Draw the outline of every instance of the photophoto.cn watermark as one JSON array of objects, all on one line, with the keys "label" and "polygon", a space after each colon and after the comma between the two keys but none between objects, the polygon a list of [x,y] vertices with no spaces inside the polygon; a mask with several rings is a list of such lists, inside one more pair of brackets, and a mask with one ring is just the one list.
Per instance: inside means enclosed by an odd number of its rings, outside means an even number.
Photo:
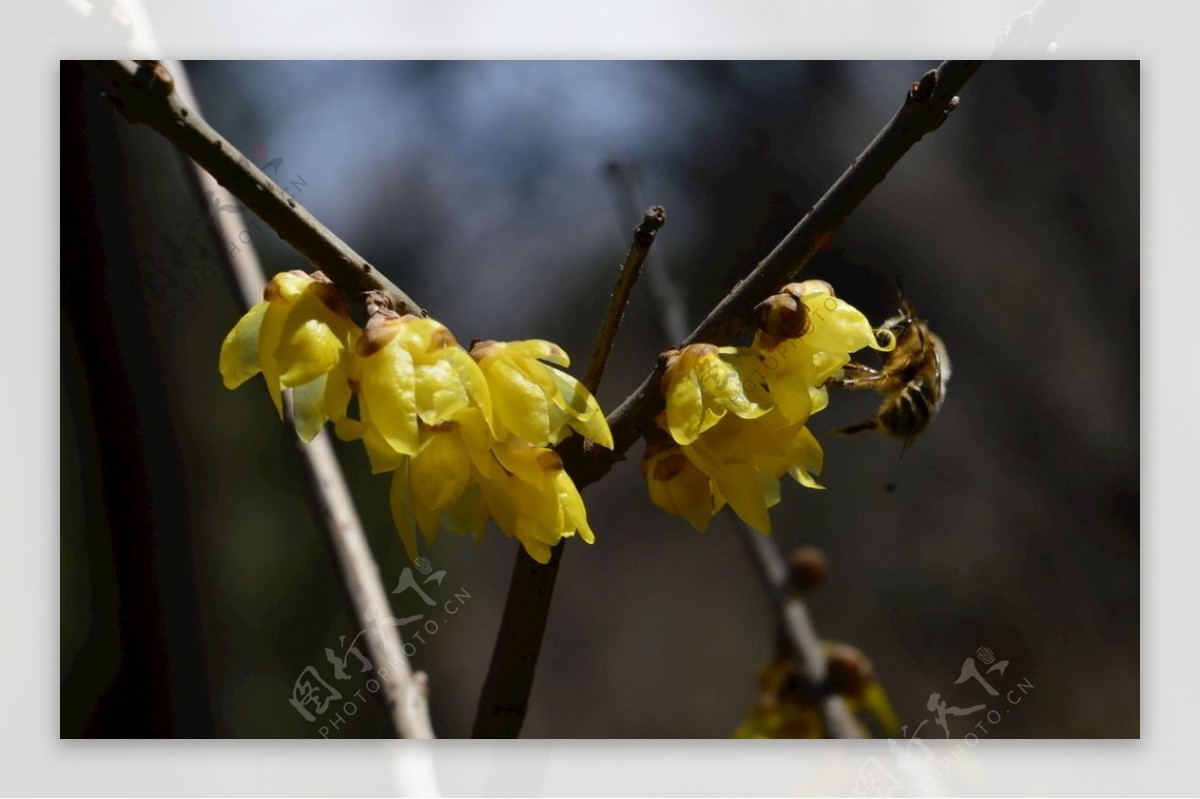
[{"label": "photophoto.cn watermark", "polygon": [[[206,193],[204,211],[188,224],[177,223],[173,232],[160,236],[160,246],[140,255],[130,278],[130,290],[158,323],[177,320],[194,310],[202,288],[218,277],[223,267],[217,249],[222,244],[213,242],[207,232],[207,223],[211,212],[224,213],[247,212],[247,206],[224,202],[211,190]],[[279,182],[283,158],[268,159],[268,154],[262,147],[254,147],[252,153],[261,170]],[[263,231],[263,225],[252,215],[246,218],[245,226],[227,246],[231,254],[251,243],[250,230]],[[285,194],[294,198],[309,184],[298,174],[285,185],[278,183]]]},{"label": "photophoto.cn watermark", "polygon": [[403,655],[410,659],[433,637],[448,626],[471,597],[465,588],[450,589],[443,585],[446,570],[435,570],[427,558],[419,556],[413,565],[421,576],[419,580],[410,567],[405,567],[392,593],[398,596],[410,591],[416,596],[410,601],[423,603],[422,612],[399,618],[392,616],[390,610],[384,616],[371,619],[372,628],[362,629],[347,642],[347,636],[339,636],[337,648],[325,647],[325,662],[319,667],[307,665],[296,678],[288,703],[313,727],[315,733],[327,739],[343,731],[366,701],[379,701],[373,697],[399,665],[399,661],[375,665],[358,646],[363,635],[378,635],[378,625],[387,623],[401,629]]},{"label": "photophoto.cn watermark", "polygon": [[[933,795],[945,788],[943,784],[958,762],[985,738],[1002,735],[1005,722],[1021,710],[1022,703],[1030,697],[1035,687],[1031,679],[1023,674],[1014,674],[1007,659],[999,659],[990,647],[982,646],[963,661],[955,686],[953,699],[944,698],[941,691],[930,692],[925,708],[932,714],[909,732],[909,724],[901,728],[902,740],[888,739],[889,748],[896,761],[890,769],[874,756],[868,758],[859,769],[854,781],[854,795],[860,797],[909,797]],[[923,732],[926,737],[952,739],[958,741],[950,751],[939,756],[919,737]]]}]

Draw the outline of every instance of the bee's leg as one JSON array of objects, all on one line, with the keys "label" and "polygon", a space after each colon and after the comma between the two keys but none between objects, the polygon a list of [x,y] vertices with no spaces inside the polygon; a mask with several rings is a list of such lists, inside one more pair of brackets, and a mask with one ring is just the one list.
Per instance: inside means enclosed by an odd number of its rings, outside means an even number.
[{"label": "bee's leg", "polygon": [[852,362],[845,365],[842,369],[843,377],[832,377],[826,380],[824,385],[849,389],[862,389],[873,388],[878,380],[882,377],[881,373],[870,367]]},{"label": "bee's leg", "polygon": [[898,390],[904,384],[896,375],[877,370],[861,364],[853,363],[848,363],[843,368],[844,377],[835,377],[827,379],[824,385],[853,390],[873,389],[886,392]]},{"label": "bee's leg", "polygon": [[849,435],[862,432],[874,430],[878,428],[880,423],[875,419],[871,419],[866,421],[838,429],[833,432],[839,435]]}]

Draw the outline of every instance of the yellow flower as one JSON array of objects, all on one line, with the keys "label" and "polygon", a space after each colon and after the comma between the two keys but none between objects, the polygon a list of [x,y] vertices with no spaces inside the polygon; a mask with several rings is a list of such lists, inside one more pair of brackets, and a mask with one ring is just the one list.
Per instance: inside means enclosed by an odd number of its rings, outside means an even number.
[{"label": "yellow flower", "polygon": [[551,549],[563,538],[578,535],[588,544],[594,543],[594,535],[588,524],[584,503],[572,480],[564,471],[562,461],[553,450],[516,441],[494,444],[492,451],[501,469],[490,474],[479,473],[479,482],[483,503],[503,534],[517,539],[531,558],[542,564],[549,563]]},{"label": "yellow flower", "polygon": [[[374,473],[393,471],[389,502],[394,522],[409,558],[418,557],[417,530],[432,545],[441,527],[480,538],[490,515],[504,534],[517,539],[532,558],[547,564],[553,545],[577,534],[588,544],[595,542],[582,499],[557,454],[547,447],[575,431],[611,449],[614,443],[602,411],[593,396],[573,377],[540,361],[568,366],[566,353],[548,341],[481,342],[468,354],[445,326],[433,319],[397,314],[378,291],[366,294],[368,322],[361,330],[351,322],[338,291],[323,275],[291,272],[276,275],[264,293],[264,299],[243,317],[225,339],[218,364],[226,386],[232,389],[261,372],[278,411],[282,414],[282,389],[291,389],[298,433],[309,442],[331,418],[340,438],[363,441]],[[358,396],[358,419],[348,417],[350,399]]]},{"label": "yellow flower", "polygon": [[813,478],[823,469],[823,451],[815,437],[803,424],[788,422],[776,408],[762,417],[748,420],[731,415],[698,438],[694,444],[682,448],[683,453],[700,472],[710,477],[717,509],[722,501],[727,502],[741,520],[759,532],[771,532],[771,520],[767,510],[780,502],[779,480],[785,473],[807,488],[822,488]]},{"label": "yellow flower", "polygon": [[666,363],[660,386],[665,399],[667,428],[676,442],[682,445],[691,444],[705,431],[716,425],[729,412],[742,419],[754,419],[766,413],[770,409],[751,400],[747,395],[743,379],[734,366],[722,359],[722,355],[735,356],[739,351],[735,348],[719,348],[710,344],[691,344],[679,350],[668,350],[664,355]]},{"label": "yellow flower", "polygon": [[667,438],[647,444],[642,466],[642,473],[646,480],[652,502],[662,510],[672,515],[684,517],[697,531],[704,532],[711,518],[724,503],[715,494],[709,476],[696,467],[683,451],[681,447]]},{"label": "yellow flower", "polygon": [[226,387],[232,389],[261,372],[275,407],[282,417],[282,388],[292,389],[294,420],[298,434],[306,442],[315,437],[327,420],[344,418],[351,395],[347,380],[348,354],[360,332],[350,319],[337,289],[319,272],[307,275],[299,271],[276,274],[264,291],[264,299],[245,314],[225,338],[220,354],[219,367]]},{"label": "yellow flower", "polygon": [[[864,314],[834,295],[832,287],[823,281],[811,280],[786,285],[779,293],[758,306],[756,310],[761,327],[748,354],[736,365],[747,378],[762,385],[789,422],[801,422],[828,405],[828,396],[823,384],[850,361],[850,354],[865,347],[888,352],[896,346],[894,336],[886,331],[873,329]],[[791,319],[788,312],[799,303],[805,311],[795,313],[805,318],[801,337],[781,338],[781,331]]]},{"label": "yellow flower", "polygon": [[356,357],[351,365],[350,378],[358,397],[360,420],[347,420],[336,429],[343,438],[363,437],[376,472],[396,468],[398,456],[416,456],[421,445],[420,423],[433,427],[459,419],[462,412],[470,408],[479,409],[484,426],[490,426],[492,414],[490,393],[480,368],[457,343],[453,335],[445,326],[433,319],[399,315],[387,309],[376,309],[356,346]]},{"label": "yellow flower", "polygon": [[481,474],[497,474],[501,471],[489,452],[489,433],[481,411],[476,408],[467,408],[457,413],[455,419],[434,425],[420,424],[420,441],[416,455],[398,456],[383,442],[365,438],[369,453],[373,448],[380,451],[371,456],[373,464],[390,463],[394,469],[390,498],[393,520],[410,559],[417,557],[416,528],[421,531],[427,545],[432,545],[436,539],[440,522],[455,533],[472,532],[478,540],[481,535],[487,518],[477,483]]},{"label": "yellow flower", "polygon": [[613,439],[602,411],[590,392],[571,375],[540,362],[544,361],[564,367],[569,366],[569,358],[563,350],[551,342],[539,340],[509,342],[483,341],[473,344],[470,355],[477,361],[490,389],[494,406],[494,428],[497,438],[503,440],[511,434],[536,447],[557,444],[573,430],[607,448],[612,449]]}]

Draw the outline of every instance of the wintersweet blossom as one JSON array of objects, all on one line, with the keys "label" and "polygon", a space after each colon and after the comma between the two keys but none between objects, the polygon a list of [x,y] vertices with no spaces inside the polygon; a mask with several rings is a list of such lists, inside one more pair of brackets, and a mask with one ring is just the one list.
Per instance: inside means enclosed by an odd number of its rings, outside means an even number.
[{"label": "wintersweet blossom", "polygon": [[709,476],[694,465],[679,445],[666,437],[647,444],[646,454],[642,466],[642,473],[647,482],[652,502],[664,512],[685,518],[697,531],[704,532],[711,518],[725,502],[712,484]]},{"label": "wintersweet blossom", "polygon": [[780,502],[780,479],[786,474],[805,487],[821,489],[815,478],[823,469],[823,449],[806,424],[811,416],[827,407],[829,399],[824,383],[850,361],[850,353],[868,347],[886,352],[896,346],[893,335],[873,329],[863,314],[834,295],[832,287],[821,280],[790,284],[754,309],[758,328],[751,347],[718,347],[707,343],[664,352],[665,366],[661,387],[667,407],[657,420],[659,427],[670,434],[673,444],[658,442],[648,445],[642,468],[653,502],[664,511],[684,517],[699,531],[725,503],[748,525],[762,533],[771,531],[769,509]]},{"label": "wintersweet blossom", "polygon": [[480,341],[471,346],[471,355],[478,363],[494,397],[496,436],[501,439],[513,435],[531,444],[541,446],[556,444],[574,431],[609,449],[613,448],[613,440],[602,410],[590,392],[576,379],[562,370],[547,365],[543,361],[565,368],[571,363],[564,350],[550,342],[539,339],[512,342]]},{"label": "wintersweet blossom", "polygon": [[[480,538],[489,518],[538,562],[548,563],[553,545],[576,534],[588,544],[595,542],[581,495],[551,446],[575,431],[610,449],[614,445],[604,415],[591,393],[573,377],[543,361],[565,367],[570,363],[564,350],[547,341],[480,342],[468,354],[444,325],[431,318],[397,314],[378,291],[366,294],[367,325],[361,330],[351,322],[336,288],[319,273],[288,272],[276,276],[266,290],[264,300],[244,316],[225,339],[219,365],[227,387],[233,388],[261,371],[275,405],[282,412],[282,389],[292,390],[297,428],[306,442],[330,419],[343,440],[362,440],[374,473],[392,472],[390,505],[396,529],[410,559],[418,555],[417,531],[432,545],[440,528]],[[357,419],[350,415],[351,400],[357,397]]]},{"label": "wintersweet blossom", "polygon": [[570,477],[565,471],[561,459],[553,450],[524,442],[511,440],[494,445],[492,451],[501,469],[488,475],[482,475],[479,484],[483,500],[489,513],[504,534],[517,539],[531,558],[542,564],[549,562],[551,548],[567,537],[577,534],[585,543],[592,544],[596,540],[587,520],[586,510],[580,494]]},{"label": "wintersweet blossom", "polygon": [[282,389],[292,389],[293,412],[297,433],[306,442],[315,437],[328,419],[338,420],[345,416],[351,394],[347,379],[348,357],[361,331],[350,319],[339,292],[320,271],[309,275],[297,270],[276,275],[266,287],[263,301],[252,307],[238,322],[226,337],[221,348],[219,366],[225,386],[232,390],[260,372],[277,411],[282,416]]},{"label": "wintersweet blossom", "polygon": [[358,397],[360,425],[344,424],[337,431],[346,437],[364,436],[376,471],[388,470],[391,465],[388,450],[395,456],[414,456],[420,445],[419,422],[433,427],[451,420],[468,408],[478,409],[486,426],[491,426],[491,399],[486,380],[475,362],[460,348],[450,330],[434,319],[398,314],[386,308],[377,308],[371,315],[357,346],[350,370],[351,385]]},{"label": "wintersweet blossom", "polygon": [[666,420],[668,429],[677,443],[685,445],[693,443],[700,434],[716,425],[729,412],[742,419],[752,419],[764,415],[769,409],[751,400],[747,395],[743,380],[735,367],[722,358],[739,353],[736,348],[719,348],[713,345],[700,343],[664,352],[665,368],[661,383],[661,390],[666,401]]}]

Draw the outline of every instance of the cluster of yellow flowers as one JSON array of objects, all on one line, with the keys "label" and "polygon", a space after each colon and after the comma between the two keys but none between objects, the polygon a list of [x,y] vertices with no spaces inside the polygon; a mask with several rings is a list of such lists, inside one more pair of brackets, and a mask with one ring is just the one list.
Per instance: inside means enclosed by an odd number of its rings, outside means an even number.
[{"label": "cluster of yellow flowers", "polygon": [[822,488],[812,476],[821,473],[824,453],[805,422],[829,404],[825,382],[850,362],[850,354],[866,347],[888,352],[896,345],[892,333],[873,329],[863,314],[836,296],[827,282],[812,280],[788,285],[756,308],[757,333],[750,347],[721,347],[700,343],[667,351],[661,387],[667,406],[657,421],[665,435],[649,437],[642,468],[652,500],[663,511],[683,517],[700,532],[727,502],[744,522],[760,532],[771,532],[769,509],[780,501],[780,478],[786,473],[808,488]]},{"label": "cluster of yellow flowers", "polygon": [[[396,314],[380,294],[368,294],[366,328],[359,328],[351,319],[338,290],[323,274],[294,271],[276,275],[264,291],[264,301],[254,306],[227,335],[220,354],[220,369],[226,387],[233,389],[260,372],[278,412],[283,415],[282,390],[290,388],[296,431],[307,443],[331,420],[339,438],[363,441],[374,473],[393,472],[390,501],[393,519],[410,559],[417,557],[417,528],[431,545],[441,525],[455,533],[481,536],[489,515],[507,536],[516,538],[535,561],[548,563],[551,546],[577,533],[587,544],[595,541],[580,494],[551,447],[574,431],[611,450],[612,436],[599,405],[585,387],[568,374],[545,363],[568,367],[568,354],[548,341],[475,342],[468,353],[445,326],[430,318]],[[357,397],[358,419],[349,416],[352,397]]]}]

